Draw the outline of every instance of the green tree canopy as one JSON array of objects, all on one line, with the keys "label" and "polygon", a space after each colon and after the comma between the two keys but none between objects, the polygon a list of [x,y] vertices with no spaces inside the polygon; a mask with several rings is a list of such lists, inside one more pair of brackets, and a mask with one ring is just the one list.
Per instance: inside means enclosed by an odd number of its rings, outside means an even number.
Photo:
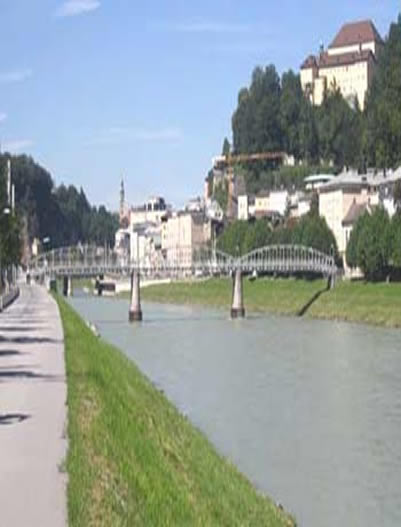
[{"label": "green tree canopy", "polygon": [[358,219],[349,240],[346,256],[347,262],[349,266],[354,268],[359,267],[367,280],[378,280],[383,278],[387,274],[392,256],[393,240],[394,233],[387,211],[382,207],[377,207],[371,215],[368,211]]}]

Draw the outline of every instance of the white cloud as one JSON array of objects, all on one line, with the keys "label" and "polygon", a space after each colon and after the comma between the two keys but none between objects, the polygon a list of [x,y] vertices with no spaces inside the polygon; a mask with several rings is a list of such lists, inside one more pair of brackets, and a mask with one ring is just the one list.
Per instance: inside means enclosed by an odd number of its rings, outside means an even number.
[{"label": "white cloud", "polygon": [[159,29],[176,32],[185,33],[199,33],[230,34],[246,33],[250,31],[250,26],[242,24],[235,24],[213,21],[203,21],[199,22],[187,22],[176,24],[163,24],[163,23],[154,25],[154,29]]},{"label": "white cloud", "polygon": [[111,127],[103,131],[89,142],[92,144],[117,144],[131,142],[175,142],[182,139],[182,132],[179,128],[173,127],[167,127],[156,129],[135,128],[127,127]]},{"label": "white cloud", "polygon": [[0,112],[0,123],[4,122],[7,118],[7,114],[3,112]]},{"label": "white cloud", "polygon": [[67,17],[76,16],[88,13],[96,10],[101,6],[100,0],[67,0],[61,5],[55,13],[57,17]]},{"label": "white cloud", "polygon": [[20,139],[22,140],[17,140],[7,141],[3,143],[1,143],[1,151],[6,152],[12,153],[16,154],[26,150],[33,146],[33,141],[28,139]]},{"label": "white cloud", "polygon": [[25,69],[23,70],[17,70],[0,73],[0,82],[1,84],[21,82],[31,77],[33,73],[31,69]]}]

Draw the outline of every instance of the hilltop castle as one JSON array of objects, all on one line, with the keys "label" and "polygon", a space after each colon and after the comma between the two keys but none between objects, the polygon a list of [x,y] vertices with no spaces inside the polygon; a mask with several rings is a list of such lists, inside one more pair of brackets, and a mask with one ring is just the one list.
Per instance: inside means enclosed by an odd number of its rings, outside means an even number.
[{"label": "hilltop castle", "polygon": [[380,35],[372,21],[368,20],[353,23],[345,24],[325,52],[322,45],[318,56],[310,55],[301,66],[301,80],[302,88],[314,105],[322,104],[326,90],[337,87],[345,98],[354,104],[357,100],[361,110],[365,105],[365,97],[374,75],[377,63],[377,58],[380,53],[384,43]]}]

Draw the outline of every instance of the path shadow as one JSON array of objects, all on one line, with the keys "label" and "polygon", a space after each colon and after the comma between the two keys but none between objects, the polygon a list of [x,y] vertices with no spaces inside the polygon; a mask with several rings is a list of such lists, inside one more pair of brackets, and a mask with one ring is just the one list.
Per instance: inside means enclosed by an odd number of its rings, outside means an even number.
[{"label": "path shadow", "polygon": [[62,340],[60,340],[44,337],[8,337],[0,336],[0,343],[4,342],[24,344],[27,343],[27,344],[32,343],[32,344],[39,343],[37,344],[44,343],[62,343]]},{"label": "path shadow", "polygon": [[0,414],[0,426],[3,425],[8,425],[18,424],[30,418],[31,416],[27,414],[17,413],[13,414]]},{"label": "path shadow", "polygon": [[19,332],[23,333],[32,331],[36,331],[40,329],[43,329],[43,327],[33,326],[2,326],[4,327],[0,327],[0,332]]},{"label": "path shadow", "polygon": [[9,357],[16,356],[25,355],[25,353],[15,350],[0,350],[0,359],[3,357]]},{"label": "path shadow", "polygon": [[30,370],[24,370],[11,369],[7,370],[0,370],[0,383],[9,380],[22,379],[37,380],[41,380],[45,381],[54,382],[62,381],[64,379],[60,376],[47,374],[42,374],[34,372]]}]

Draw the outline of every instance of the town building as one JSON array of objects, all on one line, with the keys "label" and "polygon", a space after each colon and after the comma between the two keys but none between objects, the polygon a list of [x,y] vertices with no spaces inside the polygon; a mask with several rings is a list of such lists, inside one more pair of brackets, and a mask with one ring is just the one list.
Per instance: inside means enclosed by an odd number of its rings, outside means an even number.
[{"label": "town building", "polygon": [[331,174],[316,174],[309,176],[304,179],[305,189],[308,191],[312,191],[316,190],[322,186],[323,185],[330,182],[331,181],[335,178],[335,176]]},{"label": "town building", "polygon": [[287,211],[289,204],[289,192],[286,190],[274,190],[270,191],[261,191],[256,195],[249,195],[245,194],[238,196],[237,219],[247,221],[251,218],[263,218],[261,217],[273,218],[284,217]]},{"label": "town building", "polygon": [[206,247],[212,243],[213,232],[212,221],[207,217],[203,211],[199,212],[181,211],[172,214],[162,226],[161,246],[164,257],[168,260],[184,259],[190,263],[195,255],[196,251]]},{"label": "town building", "polygon": [[157,224],[155,223],[148,222],[141,224],[137,224],[134,231],[131,232],[130,239],[130,251],[131,259],[135,261],[138,260],[148,266],[155,265],[162,260],[162,255],[161,251],[162,247],[162,231],[163,227],[161,223]]},{"label": "town building", "polygon": [[356,172],[344,172],[328,183],[319,188],[319,214],[324,217],[329,227],[332,231],[335,237],[340,256],[344,257],[352,228],[361,210],[367,206],[373,207],[379,205],[380,201],[379,196],[379,188],[383,183],[384,179],[382,175],[360,175]]},{"label": "town building", "polygon": [[151,197],[144,205],[136,207],[131,208],[129,218],[130,216],[130,222],[131,230],[134,230],[133,226],[140,224],[147,223],[151,223],[160,224],[167,216],[169,211],[164,198],[160,197]]},{"label": "town building", "polygon": [[346,24],[343,26],[326,51],[322,45],[318,55],[310,55],[301,66],[301,82],[304,93],[308,96],[313,104],[322,105],[326,91],[337,87],[344,97],[353,104],[357,101],[362,110],[365,105],[365,99],[367,91],[371,84],[377,66],[377,58],[383,47],[383,41],[373,22],[368,20]]}]

